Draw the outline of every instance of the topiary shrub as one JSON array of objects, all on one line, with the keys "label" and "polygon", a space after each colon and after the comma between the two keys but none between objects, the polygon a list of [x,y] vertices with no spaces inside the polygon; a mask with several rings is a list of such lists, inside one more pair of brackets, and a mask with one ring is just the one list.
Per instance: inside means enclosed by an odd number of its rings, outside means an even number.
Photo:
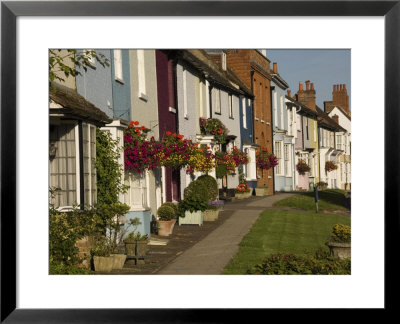
[{"label": "topiary shrub", "polygon": [[184,218],[184,212],[187,211],[193,212],[198,211],[203,211],[207,209],[208,195],[207,189],[206,185],[202,182],[197,180],[190,183],[188,187],[184,191],[184,198],[179,204],[179,215]]},{"label": "topiary shrub", "polygon": [[203,175],[199,177],[198,177],[197,181],[199,181],[205,184],[207,188],[208,194],[208,201],[213,201],[217,199],[218,197],[218,184],[215,178],[209,175]]},{"label": "topiary shrub", "polygon": [[175,214],[176,217],[178,214],[178,205],[172,202],[166,202],[161,205],[162,206],[166,206],[170,207],[174,210]]},{"label": "topiary shrub", "polygon": [[165,206],[163,205],[158,208],[157,213],[161,221],[168,221],[174,218],[175,218],[176,213],[172,206]]}]

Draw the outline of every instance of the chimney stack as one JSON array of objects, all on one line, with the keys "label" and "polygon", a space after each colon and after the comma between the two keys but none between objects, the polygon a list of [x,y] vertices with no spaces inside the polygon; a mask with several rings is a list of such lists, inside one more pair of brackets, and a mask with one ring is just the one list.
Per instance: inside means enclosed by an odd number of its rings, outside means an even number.
[{"label": "chimney stack", "polygon": [[339,116],[338,115],[334,115],[331,117],[338,125],[339,123],[339,118],[338,120]]},{"label": "chimney stack", "polygon": [[334,106],[338,106],[342,108],[345,112],[350,113],[349,108],[349,97],[347,93],[347,91],[346,84],[338,84],[333,86],[332,99],[332,100],[329,104],[329,111],[333,109]]},{"label": "chimney stack", "polygon": [[306,82],[305,80],[306,86],[306,90],[303,90],[303,85],[301,81],[299,84],[299,90],[297,94],[298,101],[302,103],[312,110],[316,110],[316,92],[314,88],[314,84],[312,82],[311,85],[311,89],[310,86],[310,82],[308,79]]},{"label": "chimney stack", "polygon": [[275,61],[273,64],[273,71],[276,75],[278,72],[277,64]]}]

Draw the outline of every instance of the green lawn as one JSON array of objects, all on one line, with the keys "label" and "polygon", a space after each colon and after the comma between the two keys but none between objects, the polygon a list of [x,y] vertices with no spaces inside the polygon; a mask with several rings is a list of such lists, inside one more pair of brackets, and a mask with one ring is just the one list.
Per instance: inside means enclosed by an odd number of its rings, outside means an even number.
[{"label": "green lawn", "polygon": [[[345,191],[337,189],[327,189],[329,190],[319,191],[319,199],[318,204],[319,210],[348,210],[347,203],[346,205]],[[301,193],[274,203],[274,206],[281,207],[290,207],[307,210],[315,210],[314,192],[304,192],[306,193]]]},{"label": "green lawn", "polygon": [[277,210],[265,210],[259,217],[247,235],[241,241],[239,250],[235,257],[224,269],[223,274],[245,274],[248,268],[252,267],[269,254],[280,252],[284,253],[305,254],[313,254],[320,247],[328,249],[324,244],[326,241],[334,224],[341,223],[341,224],[350,225],[350,218],[338,215],[322,214]]}]

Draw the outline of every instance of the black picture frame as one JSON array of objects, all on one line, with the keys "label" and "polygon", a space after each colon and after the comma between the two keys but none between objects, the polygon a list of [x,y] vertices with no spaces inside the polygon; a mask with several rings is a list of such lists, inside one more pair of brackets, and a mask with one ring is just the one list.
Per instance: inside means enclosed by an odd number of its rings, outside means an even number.
[{"label": "black picture frame", "polygon": [[180,322],[184,323],[205,322],[232,322],[241,313],[252,311],[252,318],[264,310],[220,309],[209,310],[181,309],[62,309],[16,309],[16,190],[16,54],[16,20],[18,16],[213,16],[385,16],[385,184],[385,188],[374,188],[374,190],[385,190],[385,310],[396,308],[395,299],[390,298],[398,285],[398,276],[389,264],[394,257],[390,255],[391,241],[399,235],[399,172],[400,78],[400,7],[399,0],[393,1],[267,1],[134,1],[116,2],[110,1],[96,2],[95,7],[92,2],[26,1],[2,1],[1,6],[1,322],[8,323],[117,323]]}]

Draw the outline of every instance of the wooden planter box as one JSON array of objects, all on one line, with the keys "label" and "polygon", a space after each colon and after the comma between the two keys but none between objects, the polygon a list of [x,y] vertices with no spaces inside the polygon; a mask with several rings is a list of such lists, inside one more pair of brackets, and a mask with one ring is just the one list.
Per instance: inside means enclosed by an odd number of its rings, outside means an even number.
[{"label": "wooden planter box", "polygon": [[94,266],[94,270],[97,272],[111,272],[113,268],[114,262],[114,258],[113,256],[105,257],[98,256],[94,256],[93,258]]},{"label": "wooden planter box", "polygon": [[351,243],[344,243],[332,242],[328,242],[325,244],[329,247],[331,256],[339,259],[342,260],[346,259],[351,257]]},{"label": "wooden planter box", "polygon": [[255,190],[256,196],[264,196],[268,195],[268,188],[263,187],[257,188],[256,186]]},{"label": "wooden planter box", "polygon": [[203,213],[203,221],[214,221],[218,219],[219,211],[219,209],[215,209],[217,210],[205,210]]},{"label": "wooden planter box", "polygon": [[240,200],[241,199],[245,199],[251,197],[252,193],[251,189],[250,191],[246,192],[236,192],[235,194],[235,198]]},{"label": "wooden planter box", "polygon": [[188,211],[185,211],[185,217],[179,217],[179,225],[186,224],[192,224],[201,226],[203,223],[203,212],[201,211],[197,211],[192,213]]}]

